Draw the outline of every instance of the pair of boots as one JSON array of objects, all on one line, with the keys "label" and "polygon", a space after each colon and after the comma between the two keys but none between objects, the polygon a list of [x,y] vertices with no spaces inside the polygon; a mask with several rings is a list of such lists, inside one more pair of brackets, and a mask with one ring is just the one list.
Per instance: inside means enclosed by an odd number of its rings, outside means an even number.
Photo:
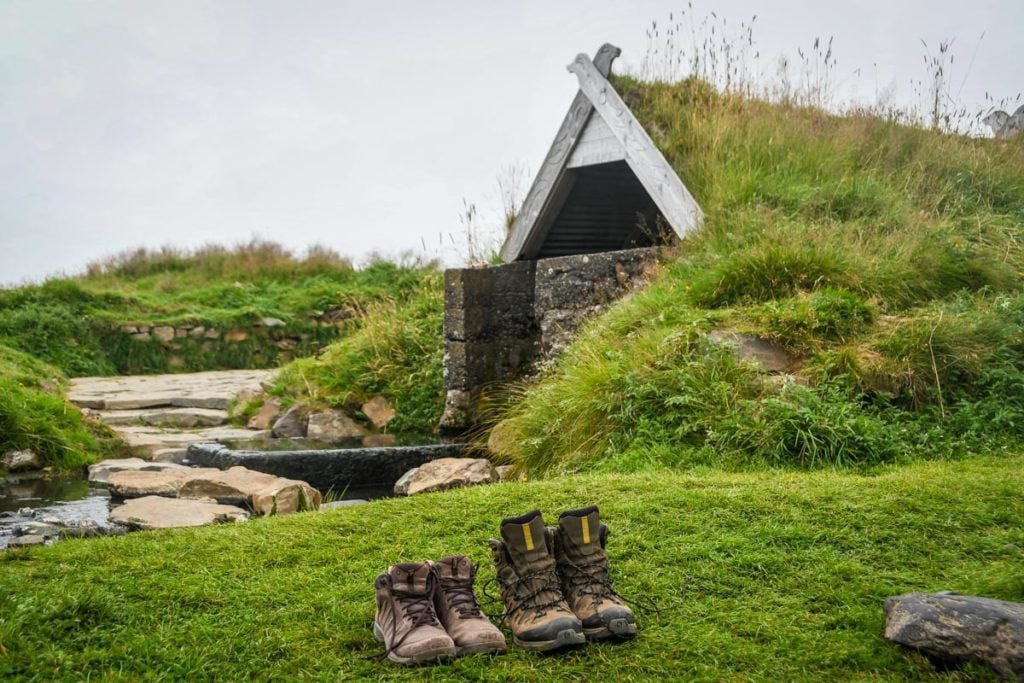
[{"label": "pair of boots", "polygon": [[473,591],[476,568],[467,556],[454,555],[435,562],[412,563],[393,565],[375,581],[377,609],[374,624],[375,637],[385,644],[386,656],[397,664],[410,665],[441,660],[464,654],[477,653],[505,653],[506,645],[504,634],[481,613]]},{"label": "pair of boots", "polygon": [[[490,541],[507,622],[517,645],[531,650],[546,651],[584,643],[587,639],[624,638],[637,634],[634,615],[612,588],[606,552],[608,529],[601,523],[597,507],[562,513],[556,527],[547,527],[539,510],[501,521],[500,540]],[[375,636],[385,644],[387,657],[397,663],[408,665],[440,660],[467,653],[504,653],[506,646],[504,635],[481,612],[472,589],[477,569],[466,556],[456,555],[434,562],[398,564],[376,578]]]},{"label": "pair of boots", "polygon": [[539,510],[503,520],[500,529],[502,540],[491,540],[491,547],[502,598],[506,608],[504,616],[512,631],[514,643],[527,649],[546,651],[584,643],[586,639],[629,638],[636,634],[635,616],[612,588],[605,548],[609,529],[601,523],[597,506],[562,513],[555,527],[547,527]]}]

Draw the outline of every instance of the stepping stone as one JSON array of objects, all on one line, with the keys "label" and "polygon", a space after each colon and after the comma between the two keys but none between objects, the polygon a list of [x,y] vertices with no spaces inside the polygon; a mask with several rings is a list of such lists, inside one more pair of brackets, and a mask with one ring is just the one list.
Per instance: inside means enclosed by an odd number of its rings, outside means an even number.
[{"label": "stepping stone", "polygon": [[238,507],[219,504],[210,499],[189,500],[154,496],[130,499],[125,504],[113,509],[109,518],[111,522],[124,525],[136,529],[156,529],[200,526],[218,523],[243,521],[249,518],[248,513]]},{"label": "stepping stone", "polygon": [[132,457],[121,459],[107,459],[89,466],[88,482],[92,484],[107,484],[111,475],[117,472],[130,471],[161,471],[171,469],[183,470],[188,468],[182,465],[167,463],[156,463]]},{"label": "stepping stone", "polygon": [[212,468],[183,468],[168,468],[160,470],[129,470],[112,473],[109,477],[107,484],[113,496],[125,498],[135,498],[153,495],[171,497],[177,497],[181,488],[193,477],[216,473],[220,471]]},{"label": "stepping stone", "polygon": [[116,377],[89,377],[72,379],[68,398],[75,404],[81,407],[105,410],[139,409],[157,406],[168,406],[224,409],[233,396],[244,390],[256,391],[273,377],[274,370],[231,370],[181,374],[147,375]]},{"label": "stepping stone", "polygon": [[224,471],[214,470],[190,477],[181,487],[177,494],[182,498],[211,498],[221,503],[250,506],[261,515],[284,514],[310,509],[317,509],[321,501],[321,493],[304,482],[287,479],[237,466]]},{"label": "stepping stone", "polygon": [[166,431],[154,427],[138,426],[115,426],[114,431],[130,448],[133,453],[151,457],[159,451],[167,449],[181,449],[195,443],[260,439],[269,437],[269,432],[222,426],[196,430]]},{"label": "stepping stone", "polygon": [[227,411],[205,408],[152,408],[148,409],[124,410],[109,410],[97,412],[99,419],[108,425],[144,425],[162,427],[189,428],[221,426],[228,421]]}]

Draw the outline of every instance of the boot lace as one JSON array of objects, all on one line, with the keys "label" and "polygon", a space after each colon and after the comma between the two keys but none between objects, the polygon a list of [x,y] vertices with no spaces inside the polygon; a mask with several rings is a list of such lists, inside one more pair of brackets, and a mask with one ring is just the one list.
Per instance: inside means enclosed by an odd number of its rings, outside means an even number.
[{"label": "boot lace", "polygon": [[471,581],[450,577],[441,577],[440,582],[441,590],[452,609],[456,610],[462,619],[483,617],[481,611],[474,594]]},{"label": "boot lace", "polygon": [[601,601],[605,599],[621,600],[621,596],[615,591],[608,570],[607,562],[603,557],[576,563],[566,558],[561,558],[559,562],[559,569],[566,592],[576,595],[589,598],[592,605],[596,605]]},{"label": "boot lace", "polygon": [[525,574],[507,582],[501,581],[501,585],[510,592],[512,597],[511,604],[502,616],[508,619],[518,612],[533,610],[538,617],[542,616],[547,611],[563,602],[562,592],[558,588],[558,579],[554,569]]},{"label": "boot lace", "polygon": [[[392,588],[392,596],[401,608],[402,616],[395,615],[392,621],[391,638],[394,639],[397,634],[399,621],[404,617],[410,621],[413,628],[407,630],[404,635],[385,649],[384,657],[400,647],[411,634],[416,627],[427,625],[439,625],[433,604],[433,597],[435,586],[431,581],[428,585],[428,590],[424,593],[415,593],[398,589]],[[409,580],[413,580],[413,573],[410,573]]]}]

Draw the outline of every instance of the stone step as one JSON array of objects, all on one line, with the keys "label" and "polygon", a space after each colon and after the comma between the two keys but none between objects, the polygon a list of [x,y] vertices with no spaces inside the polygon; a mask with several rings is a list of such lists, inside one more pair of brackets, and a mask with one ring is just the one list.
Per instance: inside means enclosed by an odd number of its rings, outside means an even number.
[{"label": "stone step", "polygon": [[125,426],[130,425],[144,425],[160,427],[189,428],[221,426],[228,421],[228,413],[224,410],[201,408],[150,408],[148,409],[120,410],[111,410],[97,411],[98,418],[107,425]]},{"label": "stone step", "polygon": [[272,380],[274,370],[231,370],[181,374],[147,375],[112,377],[86,377],[72,379],[68,399],[80,407],[101,410],[127,410],[163,406],[225,409],[232,397],[244,390],[254,391]]},{"label": "stone step", "polygon": [[[269,430],[253,430],[223,426],[203,429],[169,431],[147,426],[112,426],[113,430],[126,443],[133,454],[142,457],[150,458],[167,449],[184,449],[194,443],[232,441],[269,438],[270,434]],[[161,453],[165,457],[169,456],[165,453]]]}]

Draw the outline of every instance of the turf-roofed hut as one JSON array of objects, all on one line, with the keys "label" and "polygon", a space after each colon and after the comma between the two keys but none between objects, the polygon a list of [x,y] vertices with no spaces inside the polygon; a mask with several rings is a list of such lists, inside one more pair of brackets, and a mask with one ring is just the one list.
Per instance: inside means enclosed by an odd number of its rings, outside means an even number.
[{"label": "turf-roofed hut", "polygon": [[478,402],[488,388],[521,375],[537,362],[555,356],[585,319],[645,282],[659,250],[700,226],[703,213],[688,190],[609,81],[612,63],[621,50],[605,43],[592,60],[585,54],[578,55],[567,69],[578,78],[579,89],[512,226],[500,253],[502,266],[448,270],[445,279],[445,411],[440,424],[442,433],[461,433],[476,425]]}]

